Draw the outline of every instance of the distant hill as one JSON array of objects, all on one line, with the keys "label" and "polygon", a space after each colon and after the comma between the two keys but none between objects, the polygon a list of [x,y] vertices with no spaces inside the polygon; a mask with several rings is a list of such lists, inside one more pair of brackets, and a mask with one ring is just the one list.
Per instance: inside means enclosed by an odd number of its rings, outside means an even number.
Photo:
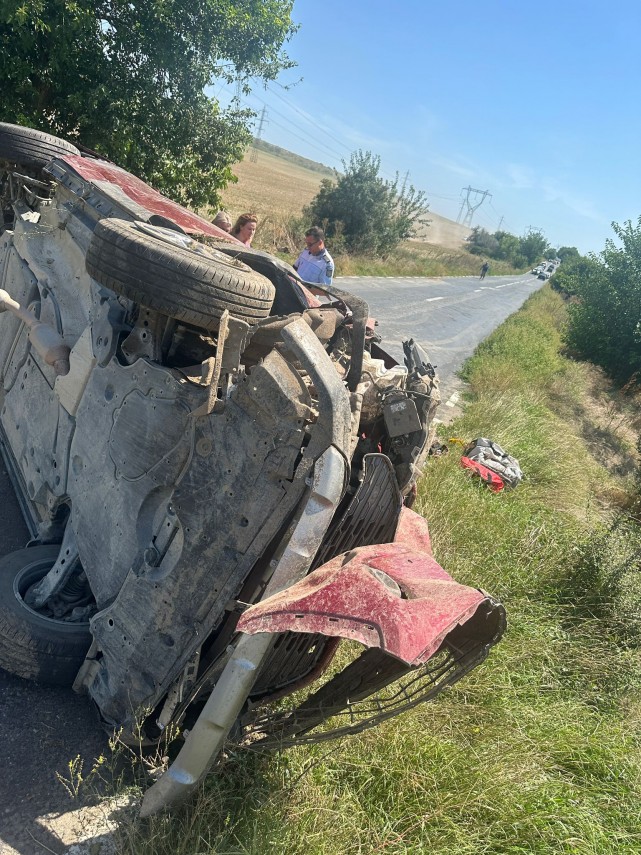
[{"label": "distant hill", "polygon": [[276,156],[302,167],[321,174],[328,177],[334,177],[335,173],[333,169],[323,164],[304,157],[289,151],[281,147],[259,139],[254,139],[253,144],[253,148]]}]

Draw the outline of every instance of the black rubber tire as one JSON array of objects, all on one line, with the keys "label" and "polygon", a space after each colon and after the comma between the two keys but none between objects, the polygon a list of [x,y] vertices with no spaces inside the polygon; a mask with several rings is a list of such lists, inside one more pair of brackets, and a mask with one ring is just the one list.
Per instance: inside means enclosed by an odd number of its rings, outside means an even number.
[{"label": "black rubber tire", "polygon": [[166,240],[144,231],[147,226],[113,218],[104,218],[97,223],[86,256],[86,270],[100,284],[146,307],[181,321],[212,331],[218,329],[220,317],[226,308],[235,317],[253,324],[269,315],[276,290],[270,281],[241,262],[196,242],[191,249],[187,237],[184,246],[175,245],[179,233],[169,231]]},{"label": "black rubber tire", "polygon": [[266,252],[247,247],[230,244],[226,244],[221,241],[215,247],[225,254],[238,259],[256,271],[267,277],[275,287],[275,298],[272,310],[272,315],[283,315],[304,311],[308,306],[303,297],[300,289],[296,289],[291,280],[302,281],[293,267],[280,259]]},{"label": "black rubber tire", "polygon": [[79,155],[80,151],[72,144],[64,140],[43,132],[17,125],[0,122],[0,160],[4,160],[17,165],[33,168],[41,168],[54,158],[63,155]]},{"label": "black rubber tire", "polygon": [[29,586],[43,577],[53,565],[59,553],[59,545],[42,545],[13,552],[0,559],[0,667],[18,676],[51,685],[71,686],[91,644],[91,635],[88,623],[71,623],[52,619],[41,615],[25,604],[20,595],[24,593]]}]

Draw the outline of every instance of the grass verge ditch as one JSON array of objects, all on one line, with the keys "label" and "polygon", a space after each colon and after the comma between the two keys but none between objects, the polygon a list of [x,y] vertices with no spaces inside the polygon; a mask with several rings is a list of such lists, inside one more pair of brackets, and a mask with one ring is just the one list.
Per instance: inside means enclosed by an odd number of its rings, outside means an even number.
[{"label": "grass verge ditch", "polygon": [[421,481],[417,509],[429,519],[436,558],[457,580],[486,589],[504,602],[510,623],[506,636],[482,666],[436,701],[355,738],[264,757],[241,752],[206,782],[196,802],[170,815],[121,825],[117,851],[139,855],[233,855],[369,855],[373,853],[464,855],[488,853],[568,853],[624,855],[641,852],[641,587],[639,583],[641,532],[634,521],[637,491],[633,404],[620,402],[590,365],[569,361],[560,354],[564,304],[546,285],[484,343],[463,370],[470,390],[464,416],[441,431],[441,438],[489,436],[518,458],[526,477],[517,491],[492,494],[459,467],[460,446],[453,445],[449,455],[431,460]]}]

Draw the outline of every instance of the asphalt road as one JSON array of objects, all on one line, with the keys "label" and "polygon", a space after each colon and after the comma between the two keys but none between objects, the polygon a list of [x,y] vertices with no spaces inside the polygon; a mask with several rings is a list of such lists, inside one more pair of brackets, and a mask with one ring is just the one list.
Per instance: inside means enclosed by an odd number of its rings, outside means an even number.
[{"label": "asphalt road", "polygon": [[334,281],[336,286],[368,301],[371,315],[379,321],[378,333],[383,337],[382,346],[402,363],[402,340],[413,338],[422,345],[430,356],[440,378],[442,399],[446,400],[458,387],[456,373],[478,344],[512,313],[519,309],[527,297],[542,286],[543,282],[530,273],[518,276],[488,276],[482,281],[477,277],[421,278],[417,277],[337,277]]},{"label": "asphalt road", "polygon": [[[46,851],[61,853],[64,849],[42,819],[45,814],[66,812],[80,805],[71,801],[55,774],[68,775],[67,764],[79,754],[84,760],[86,771],[90,769],[94,758],[107,748],[106,739],[86,698],[77,696],[70,690],[40,686],[15,677],[0,669],[0,853],[38,854]],[[369,302],[371,315],[377,318],[384,346],[402,362],[402,340],[413,337],[423,345],[438,368],[444,401],[456,388],[455,373],[481,340],[521,305],[543,283],[530,275],[489,277],[483,281],[470,277],[440,279],[412,278],[343,277],[335,280],[337,286],[361,296]],[[26,545],[28,535],[6,474],[0,461],[0,556]]]}]

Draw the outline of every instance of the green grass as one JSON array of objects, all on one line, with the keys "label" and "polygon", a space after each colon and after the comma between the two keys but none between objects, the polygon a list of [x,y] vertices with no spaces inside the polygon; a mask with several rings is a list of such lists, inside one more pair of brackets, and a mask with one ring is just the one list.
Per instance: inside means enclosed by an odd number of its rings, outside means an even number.
[{"label": "green grass", "polygon": [[[385,259],[362,255],[335,255],[336,276],[360,275],[365,276],[417,276],[432,277],[478,275],[484,258],[469,253],[462,249],[456,250],[418,241],[412,241],[401,244]],[[521,273],[506,262],[493,261],[489,276]],[[276,253],[291,264],[295,259],[297,254]]]},{"label": "green grass", "polygon": [[[485,258],[468,253],[464,249],[456,250],[417,241],[402,243],[385,259],[377,259],[365,256],[339,256],[335,259],[337,275],[416,276],[438,277],[447,276],[479,275],[480,268]],[[509,263],[493,260],[489,276],[509,274],[517,272]]]},{"label": "green grass", "polygon": [[576,407],[591,395],[591,368],[564,359],[559,353],[559,333],[564,311],[562,301],[545,287],[483,344],[464,369],[471,388],[464,416],[441,432],[441,438],[491,436],[519,459],[526,476],[518,490],[493,495],[459,467],[460,446],[453,444],[450,455],[430,460],[421,482],[417,509],[428,518],[437,560],[461,582],[482,587],[503,600],[508,613],[509,631],[484,664],[440,698],[378,728],[339,743],[295,749],[272,758],[240,753],[208,780],[194,803],[165,817],[123,824],[118,851],[140,855],[224,855],[369,855],[375,853],[450,855],[531,855],[638,855],[641,849],[641,593],[638,576],[641,536],[633,521],[614,521],[618,510],[603,500],[608,490],[630,491],[630,482],[608,473],[577,430]]}]

